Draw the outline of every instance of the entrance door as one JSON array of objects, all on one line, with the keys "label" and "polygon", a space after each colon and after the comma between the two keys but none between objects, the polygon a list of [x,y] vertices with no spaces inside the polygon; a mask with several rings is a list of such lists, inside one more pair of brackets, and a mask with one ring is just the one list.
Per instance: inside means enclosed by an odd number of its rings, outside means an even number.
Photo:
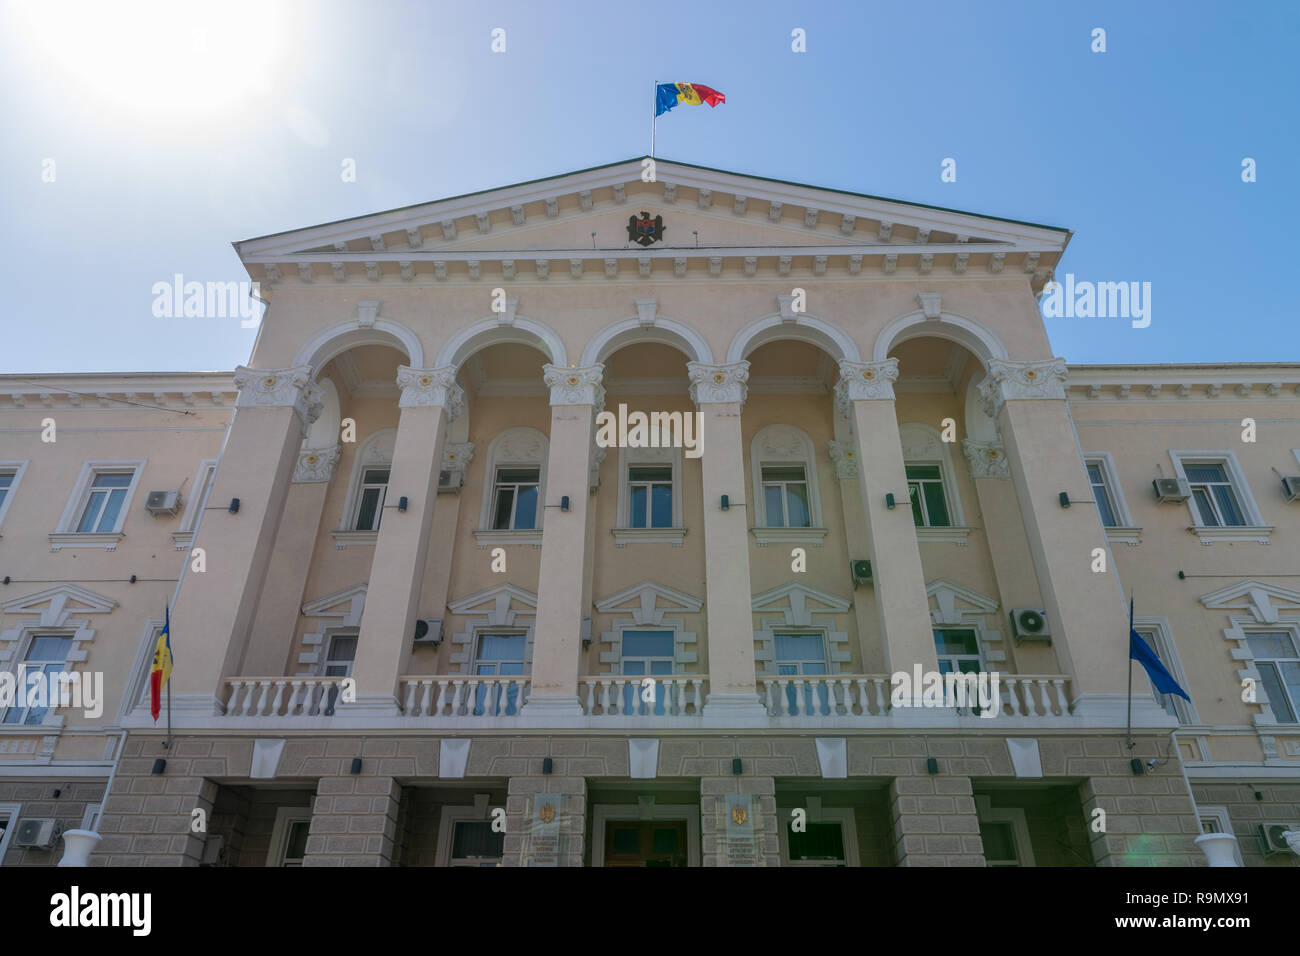
[{"label": "entrance door", "polygon": [[686,821],[607,821],[605,836],[605,867],[645,866],[652,867],[683,867],[688,866]]}]

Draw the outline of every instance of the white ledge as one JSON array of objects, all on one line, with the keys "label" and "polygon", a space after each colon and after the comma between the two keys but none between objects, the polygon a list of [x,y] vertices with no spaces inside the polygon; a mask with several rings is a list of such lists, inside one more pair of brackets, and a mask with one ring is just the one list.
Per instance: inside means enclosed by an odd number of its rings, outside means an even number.
[{"label": "white ledge", "polygon": [[759,547],[764,547],[774,543],[780,544],[789,543],[809,543],[821,548],[824,539],[828,532],[827,528],[801,527],[755,527],[750,529]]},{"label": "white ledge", "polygon": [[964,526],[953,526],[951,527],[919,527],[915,529],[919,543],[953,543],[966,547],[968,537],[972,529]]},{"label": "white ledge", "polygon": [[1108,542],[1124,543],[1130,546],[1134,546],[1140,543],[1142,527],[1138,526],[1109,526],[1104,528]]},{"label": "white ledge", "polygon": [[184,550],[192,546],[194,537],[194,531],[180,531],[172,532],[171,535],[174,545],[174,550]]},{"label": "white ledge", "polygon": [[1218,542],[1254,542],[1264,544],[1269,544],[1270,535],[1274,530],[1274,526],[1226,526],[1222,527],[1192,526],[1187,529],[1193,534],[1197,535],[1202,545],[1208,545]]},{"label": "white ledge", "polygon": [[539,549],[542,545],[542,529],[526,529],[524,530],[475,530],[474,535],[480,549],[492,546],[505,545],[530,545]]},{"label": "white ledge", "polygon": [[56,552],[64,548],[100,548],[110,551],[114,551],[119,542],[125,537],[123,533],[88,533],[67,532],[63,533],[50,533],[48,537],[51,544],[50,551]]},{"label": "white ledge", "polygon": [[342,549],[354,546],[373,546],[377,543],[378,531],[366,531],[332,531],[331,535],[335,541],[336,549]]},{"label": "white ledge", "polygon": [[676,548],[681,547],[686,533],[686,528],[614,528],[610,530],[614,537],[617,547],[624,547],[629,544],[650,543],[669,543]]}]

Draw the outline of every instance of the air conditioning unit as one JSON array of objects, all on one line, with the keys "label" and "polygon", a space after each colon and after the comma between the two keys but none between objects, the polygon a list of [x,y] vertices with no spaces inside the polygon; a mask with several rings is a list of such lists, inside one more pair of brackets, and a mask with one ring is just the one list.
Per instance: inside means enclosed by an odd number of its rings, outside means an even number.
[{"label": "air conditioning unit", "polygon": [[1300,824],[1270,823],[1263,823],[1258,826],[1257,834],[1259,839],[1261,852],[1265,855],[1293,852],[1284,834],[1290,831],[1300,831]]},{"label": "air conditioning unit", "polygon": [[860,584],[873,584],[872,568],[870,560],[852,560],[850,566],[854,589],[857,590]]},{"label": "air conditioning unit", "polygon": [[1282,480],[1283,491],[1288,503],[1294,502],[1300,499],[1300,476],[1284,476]]},{"label": "air conditioning unit", "polygon": [[1039,609],[1023,608],[1011,609],[1010,618],[1013,634],[1017,643],[1028,640],[1047,640],[1050,644],[1050,632],[1045,612]]},{"label": "air conditioning unit", "polygon": [[442,619],[421,619],[416,621],[414,636],[414,644],[420,646],[438,646],[442,640]]},{"label": "air conditioning unit", "polygon": [[59,835],[59,830],[56,820],[51,818],[32,818],[23,820],[17,826],[13,840],[14,845],[42,849],[52,849]]},{"label": "air conditioning unit", "polygon": [[1153,487],[1158,500],[1162,502],[1179,502],[1186,501],[1191,495],[1190,486],[1185,479],[1176,477],[1172,478],[1161,477],[1153,480]]},{"label": "air conditioning unit", "polygon": [[438,493],[458,493],[462,486],[464,474],[461,470],[454,473],[454,480],[452,471],[440,470],[439,474],[438,489]]},{"label": "air conditioning unit", "polygon": [[144,508],[154,516],[176,516],[180,511],[183,502],[180,493],[176,491],[149,491]]}]

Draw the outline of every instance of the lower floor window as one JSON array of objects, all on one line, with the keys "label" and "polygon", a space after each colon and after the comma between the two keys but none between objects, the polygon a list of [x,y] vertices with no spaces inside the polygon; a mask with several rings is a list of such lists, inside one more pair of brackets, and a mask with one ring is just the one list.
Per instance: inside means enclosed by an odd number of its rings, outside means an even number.
[{"label": "lower floor window", "polygon": [[[775,653],[778,676],[803,676],[826,675],[828,671],[822,634],[805,634],[776,633],[775,637]],[[790,714],[806,714],[818,713],[828,716],[831,712],[830,699],[826,681],[813,683],[792,681],[785,690]]]},{"label": "lower floor window", "polygon": [[500,866],[504,847],[504,833],[493,831],[491,821],[458,821],[454,823],[450,865],[455,866],[486,867]]},{"label": "lower floor window", "polygon": [[1248,633],[1247,643],[1276,721],[1280,723],[1296,723],[1300,707],[1300,654],[1294,633],[1286,631]]},{"label": "lower floor window", "polygon": [[[480,676],[516,676],[525,674],[526,634],[484,634],[480,636],[473,674]],[[507,688],[500,683],[490,687],[482,683],[476,687],[473,714],[477,716],[502,714],[514,716],[518,711],[519,684],[512,681]]]}]

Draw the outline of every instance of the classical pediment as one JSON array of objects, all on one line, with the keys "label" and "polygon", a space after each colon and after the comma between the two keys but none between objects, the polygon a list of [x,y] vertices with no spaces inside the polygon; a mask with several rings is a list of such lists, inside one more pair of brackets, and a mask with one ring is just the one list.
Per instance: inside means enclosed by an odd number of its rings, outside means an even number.
[{"label": "classical pediment", "polygon": [[678,590],[649,581],[643,581],[596,602],[596,610],[603,614],[623,612],[633,614],[638,623],[658,623],[665,613],[698,613],[704,604],[701,600]]},{"label": "classical pediment", "polygon": [[927,595],[934,603],[933,613],[936,623],[953,625],[962,623],[962,613],[988,614],[997,610],[999,605],[997,600],[956,584],[941,579],[928,584],[926,591]]},{"label": "classical pediment", "polygon": [[343,624],[359,626],[368,587],[364,584],[359,584],[312,601],[302,607],[303,615],[310,618],[340,618]]},{"label": "classical pediment", "polygon": [[492,624],[507,625],[515,624],[516,614],[532,615],[536,612],[537,594],[509,584],[505,584],[478,592],[448,604],[448,610],[454,615],[488,615]]},{"label": "classical pediment", "polygon": [[69,617],[100,613],[110,613],[118,604],[113,599],[81,587],[69,584],[52,587],[4,602],[0,607],[6,615],[27,616],[39,616],[41,626],[62,626]]},{"label": "classical pediment", "polygon": [[1261,623],[1277,623],[1279,610],[1293,612],[1300,608],[1300,591],[1276,585],[1248,579],[1201,596],[1199,601],[1208,609],[1222,608],[1248,611]]},{"label": "classical pediment", "polygon": [[[253,279],[271,283],[504,281],[540,281],[586,277],[844,275],[867,273],[995,273],[1015,269],[1044,280],[1068,242],[1068,231],[661,160],[656,161],[654,182],[643,181],[644,162],[639,159],[239,242],[235,244]],[[644,248],[629,237],[629,219],[643,213],[663,219],[664,239]]]}]

